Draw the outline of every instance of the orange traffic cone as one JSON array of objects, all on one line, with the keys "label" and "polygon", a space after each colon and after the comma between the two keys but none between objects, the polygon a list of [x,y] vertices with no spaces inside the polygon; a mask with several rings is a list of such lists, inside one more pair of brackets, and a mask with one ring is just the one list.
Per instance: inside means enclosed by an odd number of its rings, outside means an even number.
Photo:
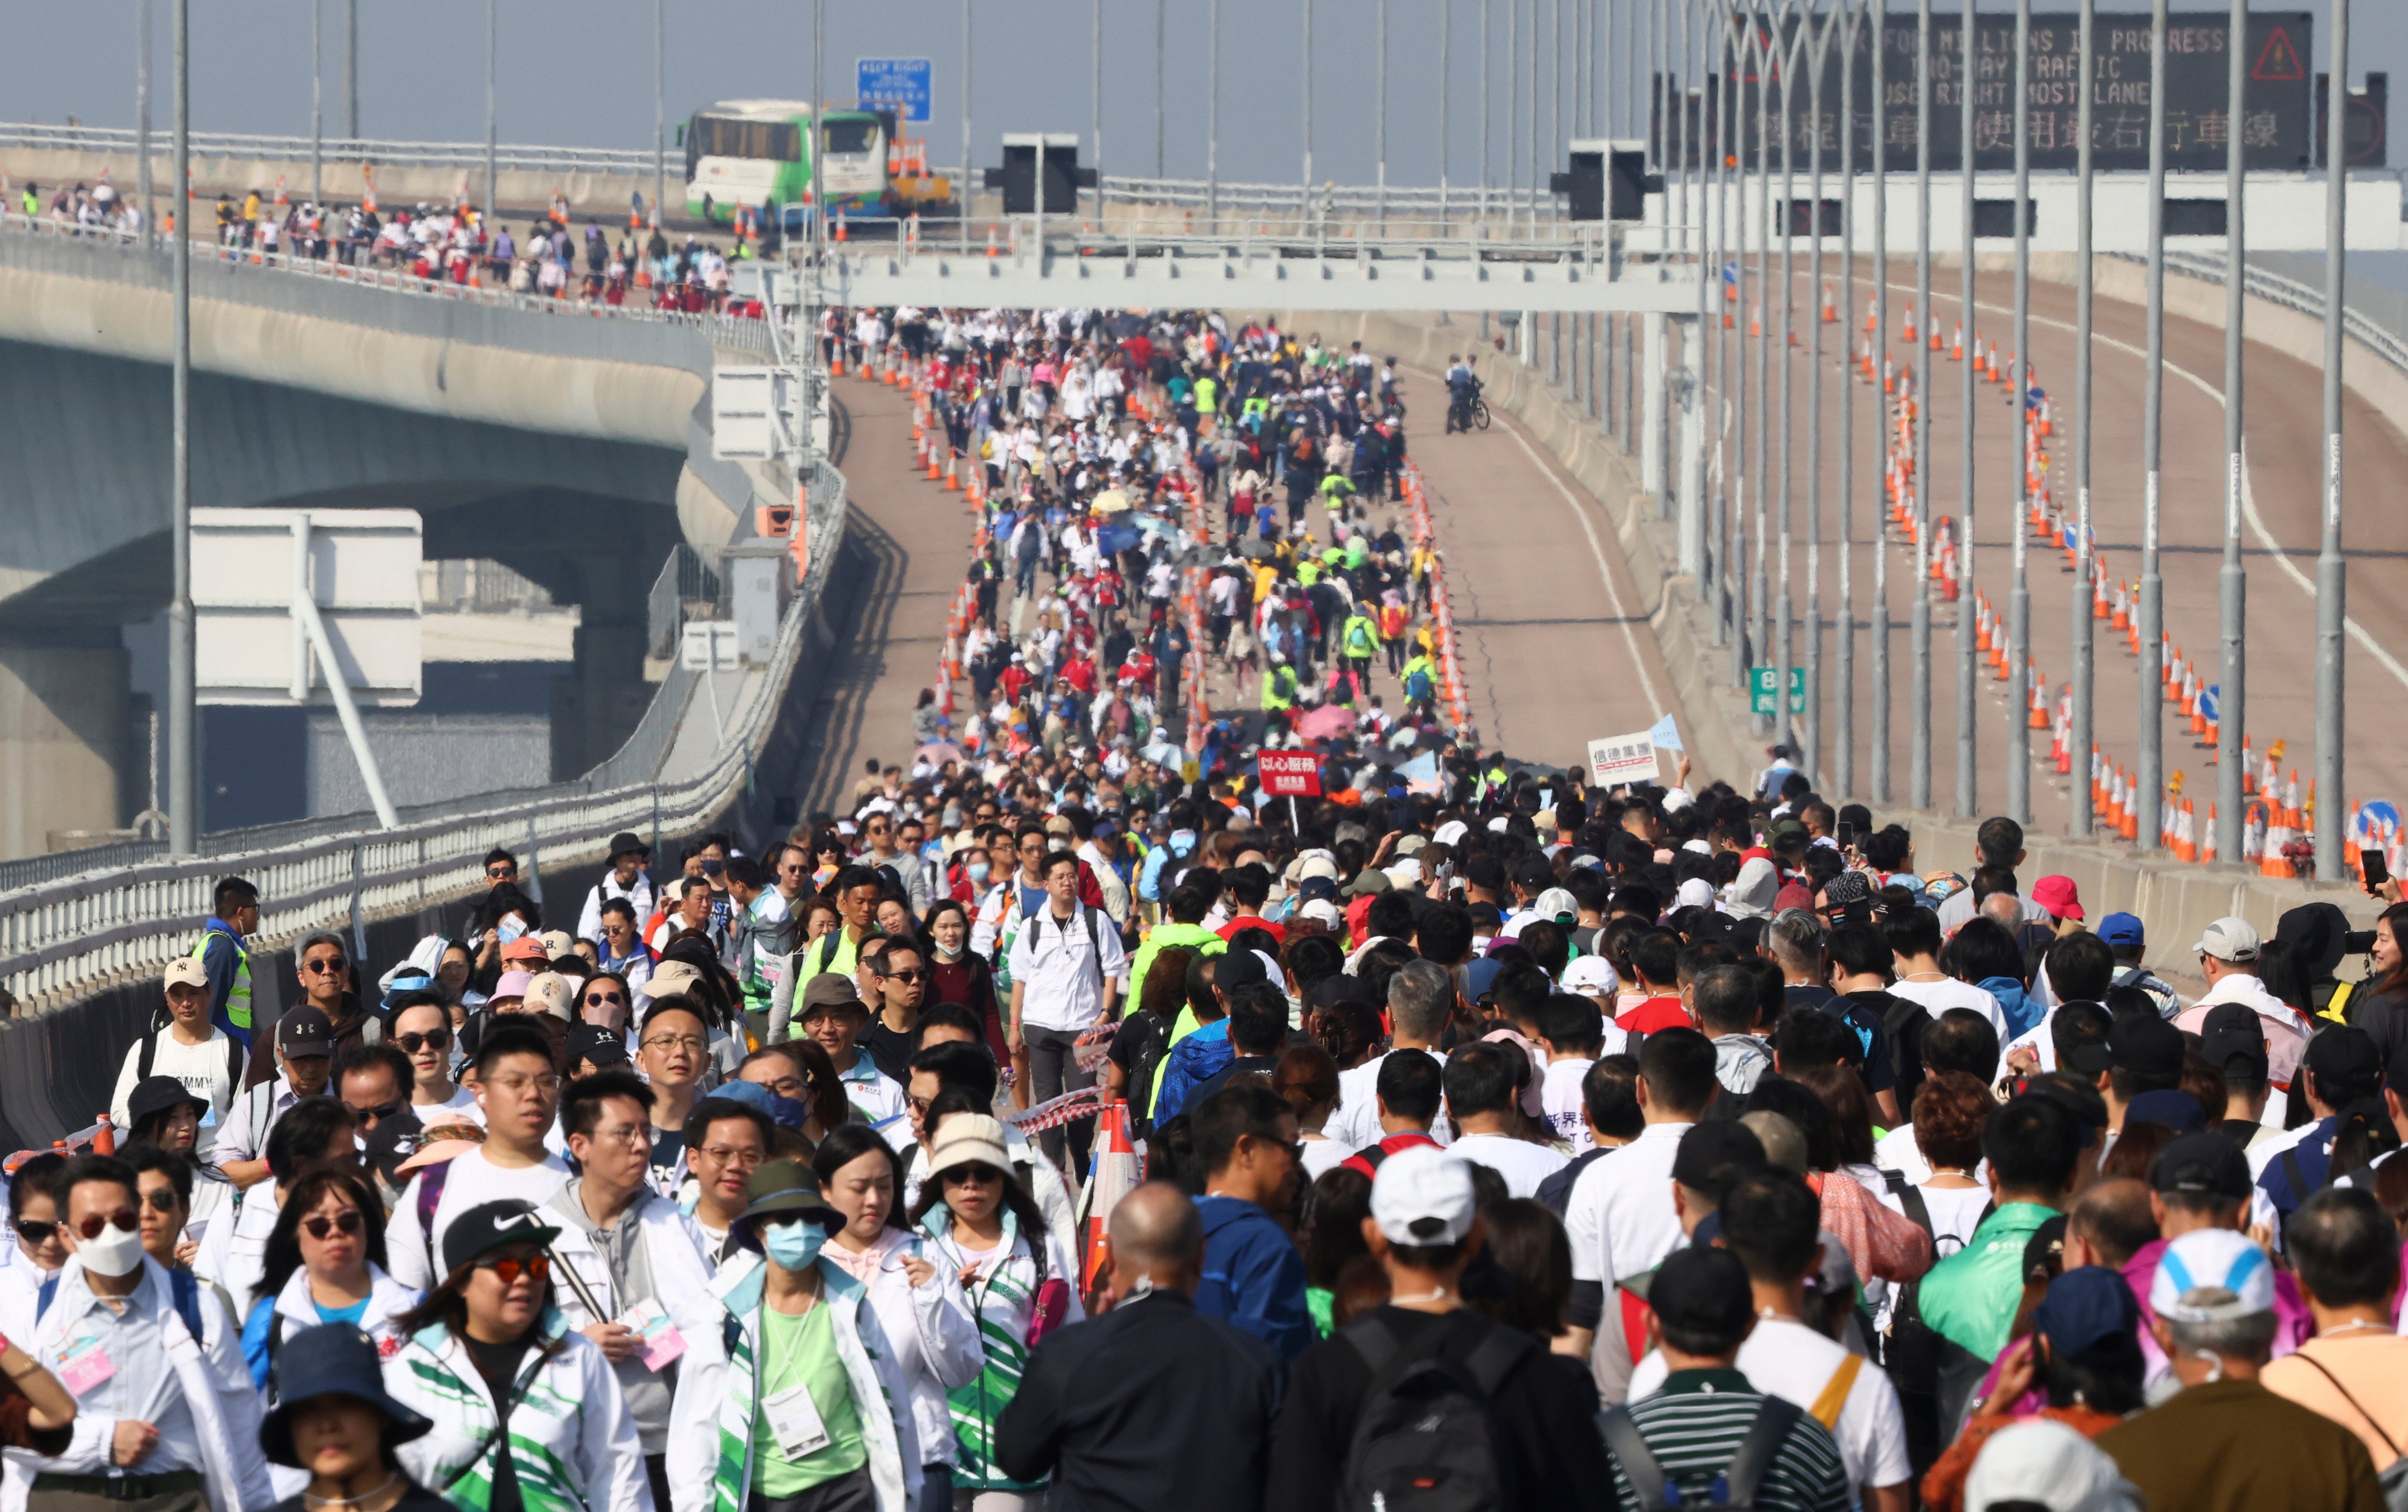
[{"label": "orange traffic cone", "polygon": [[[1948,360],[1952,362],[1961,361],[1964,355],[1963,334],[1962,325],[1960,321],[1956,328],[1954,338],[1948,352]],[[1934,344],[1936,349],[1938,344],[1938,339],[1935,332]]]},{"label": "orange traffic cone", "polygon": [[1830,282],[1827,279],[1823,288],[1822,320],[1824,323],[1837,323],[1838,317]]}]

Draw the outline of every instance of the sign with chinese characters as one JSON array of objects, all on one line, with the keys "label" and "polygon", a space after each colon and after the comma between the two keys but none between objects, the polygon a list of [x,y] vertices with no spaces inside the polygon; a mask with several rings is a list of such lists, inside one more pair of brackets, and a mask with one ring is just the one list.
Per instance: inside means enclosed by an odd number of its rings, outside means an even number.
[{"label": "sign with chinese characters", "polygon": [[1322,792],[1319,758],[1312,752],[1265,750],[1258,754],[1258,772],[1263,792],[1273,796],[1319,796]]},{"label": "sign with chinese characters", "polygon": [[[1838,167],[1842,122],[1855,132],[1857,166],[1869,169],[1876,140],[1891,172],[1911,172],[1917,166],[1916,22],[1893,13],[1884,31],[1884,100],[1873,104],[1870,28],[1854,39],[1853,97],[1842,110],[1842,49],[1836,36],[1826,51],[1818,109],[1804,66],[1793,81],[1775,71],[1770,105],[1787,131],[1792,164],[1801,169],[1819,134],[1827,173]],[[2316,160],[2311,12],[2260,10],[2250,15],[2244,44],[2248,62],[2240,130],[2249,170],[2304,170]],[[2235,122],[2229,107],[2227,14],[2194,11],[2173,15],[2168,35],[2166,123],[2169,170],[2222,173]],[[2094,168],[2102,172],[2146,170],[2149,157],[2151,27],[2145,11],[2100,12],[2094,21],[2091,77]],[[2077,167],[2081,90],[2077,15],[2068,11],[2031,17],[2028,125],[2029,166],[2038,172]],[[1981,172],[2011,172],[2014,161],[2014,22],[2011,14],[1978,14],[1973,42],[1974,165]],[[1959,172],[1965,70],[1962,26],[1950,15],[1935,19],[1931,31],[1930,159],[1934,174]],[[1687,94],[1684,136],[1720,136],[1725,106],[1713,87]],[[1744,69],[1735,144],[1750,167],[1756,162],[1756,103],[1758,69]],[[1783,143],[1774,141],[1770,157],[1777,170]]]},{"label": "sign with chinese characters", "polygon": [[1590,741],[1588,748],[1593,785],[1602,788],[1657,782],[1659,776],[1656,749],[1650,731],[1643,731]]}]

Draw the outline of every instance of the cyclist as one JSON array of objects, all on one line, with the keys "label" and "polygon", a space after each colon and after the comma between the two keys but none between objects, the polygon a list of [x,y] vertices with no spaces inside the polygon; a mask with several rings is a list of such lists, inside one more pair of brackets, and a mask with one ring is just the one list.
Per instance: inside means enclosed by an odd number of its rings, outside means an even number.
[{"label": "cyclist", "polygon": [[1472,367],[1476,358],[1458,357],[1451,354],[1445,379],[1450,394],[1450,407],[1444,432],[1451,434],[1458,430],[1469,431],[1472,428],[1472,404],[1481,387]]}]

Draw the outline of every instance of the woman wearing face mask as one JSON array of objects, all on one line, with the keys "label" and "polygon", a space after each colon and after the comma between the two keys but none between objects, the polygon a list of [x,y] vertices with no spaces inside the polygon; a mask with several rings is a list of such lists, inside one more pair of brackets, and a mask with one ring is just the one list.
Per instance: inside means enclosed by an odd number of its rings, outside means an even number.
[{"label": "woman wearing face mask", "polygon": [[920,933],[924,959],[933,969],[923,1000],[930,1004],[954,1003],[968,1007],[981,1018],[987,1046],[1001,1064],[1009,1060],[1009,1051],[991,965],[968,948],[972,921],[963,903],[948,899],[931,905]]},{"label": "woman wearing face mask", "polygon": [[821,1253],[863,1284],[896,1354],[896,1366],[906,1381],[925,1474],[920,1506],[926,1512],[941,1512],[952,1504],[953,1432],[947,1393],[974,1380],[985,1363],[980,1335],[956,1279],[925,1259],[923,1241],[901,1219],[902,1162],[885,1139],[863,1125],[839,1129],[818,1147],[811,1162],[827,1202],[845,1219]]},{"label": "woman wearing face mask", "polygon": [[948,889],[953,898],[973,903],[983,895],[992,877],[993,866],[988,851],[979,846],[967,846],[955,853],[947,874]]},{"label": "woman wearing face mask", "polygon": [[362,1329],[380,1345],[397,1345],[396,1320],[422,1300],[419,1292],[394,1280],[385,1271],[385,1245],[380,1205],[355,1176],[321,1166],[301,1176],[288,1193],[265,1248],[262,1279],[243,1331],[243,1350],[254,1382],[265,1390],[285,1337],[321,1324],[344,1323]]},{"label": "woman wearing face mask", "polygon": [[986,1360],[976,1379],[950,1392],[954,1433],[955,1506],[981,1512],[1021,1512],[1043,1505],[1044,1486],[1013,1481],[987,1458],[997,1422],[1019,1385],[1029,1348],[1056,1326],[1084,1318],[1073,1283],[1078,1273],[1069,1257],[1051,1236],[1030,1194],[1013,1174],[1001,1122],[982,1113],[940,1115],[931,1144],[928,1174],[910,1216],[927,1234],[926,1257],[956,1277],[977,1319]]},{"label": "woman wearing face mask", "polygon": [[594,1341],[569,1330],[553,1302],[548,1247],[557,1234],[524,1200],[506,1199],[471,1207],[453,1220],[442,1237],[447,1279],[394,1325],[408,1341],[383,1366],[386,1389],[402,1405],[433,1420],[433,1430],[400,1448],[403,1468],[462,1512],[504,1512],[580,1504],[589,1512],[638,1512],[652,1504],[639,1436],[607,1360]]},{"label": "woman wearing face mask", "polygon": [[466,1026],[468,1016],[485,1004],[485,994],[471,988],[469,984],[475,969],[475,954],[465,942],[453,941],[443,947],[435,974],[436,989],[443,994],[455,1031]]},{"label": "woman wearing face mask", "polygon": [[680,1373],[668,1451],[673,1512],[710,1512],[713,1507],[775,1506],[781,1512],[904,1512],[924,1462],[910,1412],[895,1406],[911,1400],[894,1347],[862,1280],[823,1254],[832,1233],[849,1222],[824,1196],[816,1171],[795,1161],[764,1163],[748,1180],[748,1205],[734,1225],[740,1249],[722,1264],[712,1289],[731,1325],[688,1340]]}]

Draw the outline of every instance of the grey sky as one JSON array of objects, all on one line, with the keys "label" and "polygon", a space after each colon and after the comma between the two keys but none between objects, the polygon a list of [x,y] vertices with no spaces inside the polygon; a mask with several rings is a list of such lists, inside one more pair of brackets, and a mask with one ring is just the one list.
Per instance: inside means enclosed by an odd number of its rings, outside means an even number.
[{"label": "grey sky", "polygon": [[[1569,115],[1575,0],[1389,0],[1388,166],[1392,184],[1438,181],[1440,13],[1452,10],[1449,181],[1478,181],[1480,15],[1490,15],[1489,160],[1498,182],[1507,171],[1507,15],[1519,13],[1521,75],[1527,81],[1533,21],[1541,46],[1539,139],[1557,142],[1571,127],[1552,134],[1545,62],[1559,61]],[[652,6],[644,0],[507,0],[501,18],[499,131],[506,142],[641,148],[650,142],[652,110]],[[1182,0],[1167,7],[1168,101],[1163,167],[1173,176],[1200,177],[1205,169],[1206,65],[1211,6],[1221,8],[1222,57],[1219,173],[1226,179],[1291,181],[1300,174],[1300,0]],[[363,0],[362,128],[369,136],[466,140],[482,137],[484,6],[477,0]],[[975,0],[973,133],[980,163],[996,162],[1001,131],[1089,131],[1092,0]],[[0,120],[129,125],[134,118],[134,0],[14,7],[0,61]],[[310,123],[310,0],[194,0],[195,129],[306,135]],[[810,5],[794,0],[678,0],[668,7],[667,108],[671,122],[719,98],[809,94]],[[925,55],[933,60],[932,157],[958,159],[961,15],[959,0],[841,0],[826,7],[827,94],[850,101],[855,57]],[[1377,0],[1314,0],[1314,178],[1368,183],[1377,164],[1374,78]],[[1156,3],[1105,0],[1105,166],[1112,172],[1154,172]],[[2351,78],[2408,62],[2408,35],[2359,0]],[[339,130],[341,0],[322,0],[328,123]],[[166,124],[167,0],[154,0],[159,59],[154,123]],[[1619,0],[1615,52],[1633,69],[1627,31],[1652,6]],[[2315,66],[2324,67],[2329,12],[2315,7]],[[1527,182],[1527,92],[1512,132]]]}]

